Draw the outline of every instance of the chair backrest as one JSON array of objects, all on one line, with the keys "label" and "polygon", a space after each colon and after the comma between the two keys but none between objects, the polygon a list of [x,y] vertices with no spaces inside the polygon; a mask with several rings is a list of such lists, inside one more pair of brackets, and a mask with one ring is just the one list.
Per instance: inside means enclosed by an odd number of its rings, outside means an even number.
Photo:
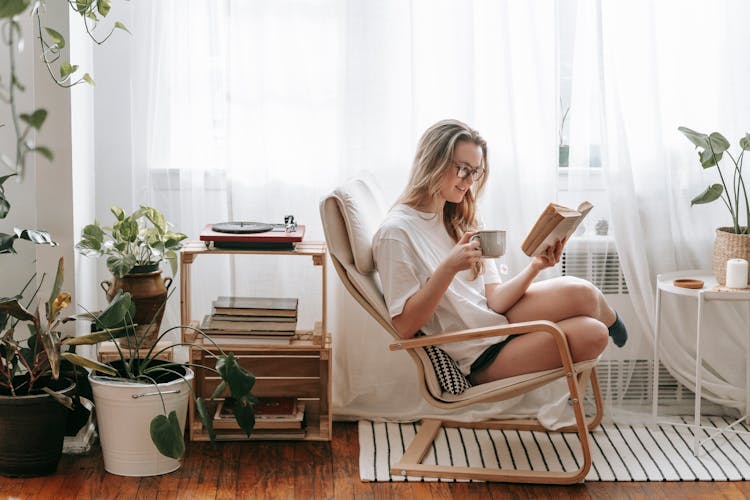
[{"label": "chair backrest", "polygon": [[[373,184],[361,179],[355,179],[336,188],[322,199],[320,206],[321,219],[329,254],[339,277],[347,289],[359,304],[396,340],[400,338],[391,321],[373,261],[371,241],[387,212],[381,194]],[[422,393],[429,402],[440,405],[442,390],[429,358],[424,349],[412,349],[408,351],[418,368]]]}]

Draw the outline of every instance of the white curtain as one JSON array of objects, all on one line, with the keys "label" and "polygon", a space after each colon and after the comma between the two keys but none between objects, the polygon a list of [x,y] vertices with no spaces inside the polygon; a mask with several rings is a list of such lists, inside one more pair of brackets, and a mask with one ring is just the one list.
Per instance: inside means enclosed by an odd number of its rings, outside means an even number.
[{"label": "white curtain", "polygon": [[[487,227],[508,229],[510,251],[501,261],[514,274],[528,261],[517,247],[544,204],[560,195],[562,203],[576,203],[599,181],[602,200],[592,199],[600,213],[588,216],[586,234],[599,217],[608,218],[644,337],[631,337],[629,352],[647,350],[652,339],[655,275],[680,269],[709,268],[713,229],[727,220],[721,204],[689,207],[689,200],[715,179],[698,167],[691,144],[675,130],[680,124],[706,132],[720,130],[735,144],[750,113],[750,66],[743,64],[748,8],[741,1],[701,2],[620,2],[402,1],[289,0],[274,2],[228,0],[220,2],[162,0],[132,3],[127,24],[134,36],[118,47],[131,78],[96,75],[109,88],[122,88],[123,114],[98,118],[97,130],[114,130],[131,146],[125,155],[120,145],[97,138],[97,174],[98,218],[105,222],[111,198],[123,205],[151,204],[163,210],[176,228],[195,239],[206,224],[229,220],[280,221],[290,213],[306,228],[306,240],[323,240],[317,203],[330,188],[353,176],[373,177],[391,204],[405,184],[417,139],[430,124],[449,116],[475,126],[489,142],[492,173],[480,208]],[[415,417],[435,411],[421,401],[410,359],[387,351],[388,338],[342,289],[329,266],[328,326],[334,340],[334,406],[337,416]],[[199,257],[193,266],[192,319],[200,319],[218,294],[300,297],[300,328],[310,328],[321,316],[320,268],[300,257],[211,257]],[[744,341],[736,327],[741,310],[726,306],[708,311],[711,340],[706,352],[705,393],[715,401],[737,407],[744,405]],[[557,9],[575,9],[570,128],[570,165],[564,177],[557,174],[559,117]],[[693,308],[676,300],[668,304],[662,348],[665,363],[679,381],[692,388],[695,314]],[[633,368],[625,362],[622,373],[606,380],[605,394],[623,397]],[[179,324],[179,299],[173,296],[164,319],[167,325]],[[604,356],[614,360],[629,356],[611,347]],[[592,168],[593,144],[599,147],[600,168]],[[609,400],[608,415],[623,402]],[[124,120],[130,122],[129,134],[122,133]]]},{"label": "white curtain", "polygon": [[[701,169],[693,147],[677,130],[680,125],[704,132],[721,131],[738,150],[737,143],[750,125],[750,97],[745,90],[750,82],[750,71],[745,59],[750,40],[745,26],[750,8],[744,1],[657,1],[640,0],[628,2],[580,1],[581,18],[590,19],[590,34],[597,51],[587,74],[601,113],[606,179],[615,240],[633,303],[649,343],[653,342],[656,275],[682,269],[710,269],[714,229],[732,220],[722,203],[690,207],[690,200],[719,178],[715,169]],[[704,396],[717,403],[740,408],[745,407],[745,337],[747,333],[745,310],[725,304],[707,306],[703,345],[704,367]],[[691,299],[666,297],[660,351],[664,363],[681,384],[694,388],[696,305]]]},{"label": "white curtain", "polygon": [[[556,94],[555,12],[550,2],[366,1],[162,1],[133,3],[131,106],[134,203],[150,203],[164,210],[171,223],[195,239],[206,224],[228,220],[280,221],[289,213],[306,226],[306,240],[323,240],[318,211],[319,199],[337,184],[360,174],[375,179],[390,205],[405,185],[417,140],[428,125],[448,117],[464,120],[479,130],[488,141],[492,174],[481,206],[486,226],[508,229],[512,250],[503,258],[513,274],[529,260],[518,249],[525,232],[546,203],[555,197],[557,99]],[[435,412],[419,395],[413,364],[405,354],[388,352],[388,337],[347,294],[329,266],[328,316],[334,351],[333,400],[336,416],[414,418]],[[306,257],[213,257],[199,257],[193,265],[192,305],[194,320],[210,312],[211,301],[220,294],[300,297],[300,327],[309,329],[321,314],[320,271]],[[178,323],[178,301],[173,298],[164,321]],[[552,402],[553,388],[539,394],[540,401]]]}]

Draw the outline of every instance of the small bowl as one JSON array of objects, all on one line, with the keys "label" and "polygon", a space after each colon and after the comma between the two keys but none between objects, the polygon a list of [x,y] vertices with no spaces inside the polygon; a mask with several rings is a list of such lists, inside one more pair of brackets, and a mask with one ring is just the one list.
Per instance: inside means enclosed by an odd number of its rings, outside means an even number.
[{"label": "small bowl", "polygon": [[704,284],[703,280],[691,279],[677,279],[673,281],[673,285],[677,287],[692,289],[699,289],[703,288]]}]

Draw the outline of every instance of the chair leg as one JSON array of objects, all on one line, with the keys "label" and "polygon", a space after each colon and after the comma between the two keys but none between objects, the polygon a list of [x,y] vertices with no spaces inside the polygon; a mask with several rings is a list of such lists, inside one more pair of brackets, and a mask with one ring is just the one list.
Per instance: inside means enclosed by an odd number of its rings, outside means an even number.
[{"label": "chair leg", "polygon": [[[474,467],[429,465],[421,463],[437,435],[441,427],[455,427],[493,429],[506,429],[548,431],[535,420],[523,419],[497,420],[482,422],[462,422],[432,419],[424,419],[420,428],[399,462],[389,469],[392,475],[462,479],[471,479],[495,482],[532,483],[543,484],[572,484],[582,482],[591,467],[591,456],[588,431],[599,425],[603,415],[603,408],[601,394],[595,369],[591,368],[587,375],[579,377],[567,377],[576,420],[575,425],[556,430],[555,432],[577,432],[581,447],[582,459],[580,468],[570,472],[556,471],[539,471]],[[586,421],[583,409],[583,397],[587,380],[592,384],[596,407],[596,414]]]}]

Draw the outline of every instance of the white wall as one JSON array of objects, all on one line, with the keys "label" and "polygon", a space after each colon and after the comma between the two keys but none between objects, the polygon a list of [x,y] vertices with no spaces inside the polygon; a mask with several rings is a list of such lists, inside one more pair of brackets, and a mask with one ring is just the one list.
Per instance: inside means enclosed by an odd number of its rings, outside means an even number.
[{"label": "white wall", "polygon": [[[34,17],[23,15],[18,18],[23,30],[23,52],[17,55],[17,74],[27,90],[18,94],[18,111],[29,113],[44,107],[48,112],[47,119],[35,140],[36,144],[50,147],[55,159],[51,162],[38,155],[29,154],[23,179],[12,179],[6,182],[6,192],[11,202],[11,211],[8,217],[0,222],[0,232],[11,233],[14,227],[48,230],[60,247],[36,246],[24,241],[15,242],[18,255],[3,255],[0,259],[0,294],[5,296],[17,293],[34,272],[49,274],[41,297],[45,297],[45,291],[50,287],[59,257],[64,256],[66,265],[65,278],[66,289],[74,293],[73,214],[70,108],[70,93],[52,82],[45,67],[39,63],[41,51],[33,26]],[[67,3],[50,3],[46,8],[43,24],[52,27],[68,39],[69,30]],[[15,145],[12,130],[13,126],[9,110],[6,106],[2,121],[5,125],[0,131],[0,146],[4,155],[14,159]],[[9,56],[4,48],[0,57],[3,80],[7,82]],[[62,58],[69,60],[65,52]]]}]

